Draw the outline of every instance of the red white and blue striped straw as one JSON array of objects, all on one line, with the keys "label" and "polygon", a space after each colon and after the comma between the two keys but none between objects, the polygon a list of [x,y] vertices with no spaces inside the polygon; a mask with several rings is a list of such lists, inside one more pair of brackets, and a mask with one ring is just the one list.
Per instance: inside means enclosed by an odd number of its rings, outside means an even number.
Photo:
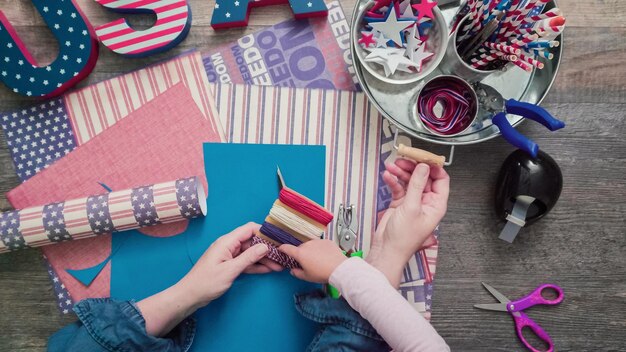
[{"label": "red white and blue striped straw", "polygon": [[466,24],[463,28],[461,32],[464,33],[469,33],[469,32],[473,27],[473,21],[476,16],[477,2],[479,0],[468,0],[469,12],[468,11],[469,17]]},{"label": "red white and blue striped straw", "polygon": [[535,67],[542,69],[544,66],[545,65],[541,62],[533,58],[527,56],[523,54],[521,54],[520,56],[519,54],[519,59],[524,62],[529,63]]},{"label": "red white and blue striped straw", "polygon": [[526,48],[525,47],[524,51],[529,54],[534,55],[548,59],[553,59],[554,56],[555,55],[545,50],[530,49]]},{"label": "red white and blue striped straw", "polygon": [[490,54],[484,58],[473,63],[470,65],[474,68],[480,68],[485,66],[491,62],[503,56],[504,55],[501,51],[497,51]]},{"label": "red white and blue striped straw", "polygon": [[513,55],[518,55],[521,53],[521,49],[508,45],[500,43],[487,42],[483,44],[487,48],[500,51],[504,53],[515,54]]},{"label": "red white and blue striped straw", "polygon": [[512,63],[517,66],[521,68],[527,72],[533,71],[532,70],[532,66],[531,66],[524,62],[520,60],[516,60],[518,61],[513,61]]},{"label": "red white and blue striped straw", "polygon": [[560,16],[562,16],[562,12],[559,8],[555,8],[543,13],[538,15],[525,17],[521,24],[535,22],[543,20]]},{"label": "red white and blue striped straw", "polygon": [[535,41],[539,38],[539,35],[535,34],[531,34],[533,35],[523,35],[518,38],[513,38],[511,41],[511,46],[517,47],[521,47],[525,46],[529,43]]}]

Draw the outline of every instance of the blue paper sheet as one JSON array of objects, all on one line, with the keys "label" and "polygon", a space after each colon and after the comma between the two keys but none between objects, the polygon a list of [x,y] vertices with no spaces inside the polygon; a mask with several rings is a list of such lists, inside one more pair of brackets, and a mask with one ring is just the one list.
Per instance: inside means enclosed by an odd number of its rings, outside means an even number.
[{"label": "blue paper sheet", "polygon": [[[325,146],[226,144],[204,144],[206,177],[209,185],[207,217],[191,221],[186,231],[178,236],[167,238],[154,238],[132,231],[113,235],[113,243],[127,237],[124,244],[112,259],[111,296],[116,298],[139,300],[166,288],[178,281],[216,238],[249,221],[262,222],[278,195],[279,188],[275,169],[279,165],[287,185],[323,205],[325,177]],[[225,295],[197,312],[198,330],[192,347],[192,351],[303,351],[311,341],[317,329],[316,325],[299,315],[294,307],[293,294],[312,290],[319,287],[291,277],[287,272],[262,275],[242,275]]]}]

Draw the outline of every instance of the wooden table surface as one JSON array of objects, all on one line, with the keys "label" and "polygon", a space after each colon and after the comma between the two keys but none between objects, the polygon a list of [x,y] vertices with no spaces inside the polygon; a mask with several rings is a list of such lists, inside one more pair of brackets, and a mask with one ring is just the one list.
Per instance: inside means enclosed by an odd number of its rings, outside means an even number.
[{"label": "wooden table surface", "polygon": [[[565,290],[565,301],[558,307],[531,308],[530,316],[550,333],[559,351],[626,350],[626,180],[626,39],[626,0],[560,0],[559,4],[567,17],[562,65],[554,86],[542,105],[567,123],[566,129],[551,134],[536,123],[524,123],[519,130],[531,137],[560,164],[564,177],[564,187],[559,203],[545,219],[524,230],[512,246],[497,239],[502,223],[495,216],[492,203],[495,179],[500,165],[513,148],[499,138],[479,144],[457,148],[454,163],[448,170],[452,178],[452,189],[448,213],[441,226],[442,232],[434,295],[432,323],[453,349],[461,351],[502,351],[523,350],[514,333],[513,322],[507,315],[473,309],[472,304],[493,301],[479,282],[488,282],[512,298],[526,294],[538,284],[546,282],[558,283]],[[0,351],[42,351],[51,333],[74,319],[59,315],[40,251],[34,249],[0,256]],[[193,26],[187,39],[172,51],[145,59],[125,59],[102,47],[96,69],[80,86],[100,81],[193,48],[205,50],[291,17],[286,5],[253,10],[249,28],[216,33],[209,27],[214,0],[192,0]],[[0,0],[1,7],[40,64],[55,59],[57,44],[29,1]],[[0,134],[0,210],[11,208],[3,194],[18,184],[4,137]],[[100,25],[119,17],[99,7],[93,0],[78,0],[93,25]],[[27,106],[33,103],[0,86],[0,111]],[[152,24],[150,16],[136,16],[129,21],[139,29]],[[347,14],[351,13],[355,0],[344,0],[342,5]],[[428,148],[445,153],[445,148],[424,144]]]}]

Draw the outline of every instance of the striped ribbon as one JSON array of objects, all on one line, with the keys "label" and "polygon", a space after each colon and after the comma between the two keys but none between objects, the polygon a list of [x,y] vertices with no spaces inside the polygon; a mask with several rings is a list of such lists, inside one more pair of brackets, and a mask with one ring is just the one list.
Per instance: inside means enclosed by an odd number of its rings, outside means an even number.
[{"label": "striped ribbon", "polygon": [[[462,131],[470,125],[473,119],[473,115],[476,111],[476,105],[471,93],[466,86],[455,80],[444,79],[429,83],[424,88],[418,98],[418,107],[420,119],[428,128],[437,133],[445,135],[449,135],[458,133]],[[437,104],[442,104],[442,113],[440,117],[435,114],[435,108]]]}]

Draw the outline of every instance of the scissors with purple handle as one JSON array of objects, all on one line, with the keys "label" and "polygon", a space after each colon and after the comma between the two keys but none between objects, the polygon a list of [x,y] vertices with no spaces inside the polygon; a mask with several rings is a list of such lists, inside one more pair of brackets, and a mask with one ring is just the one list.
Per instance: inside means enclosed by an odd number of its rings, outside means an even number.
[{"label": "scissors with purple handle", "polygon": [[[559,286],[551,284],[544,284],[535,289],[532,293],[516,301],[512,301],[492,287],[485,283],[481,284],[501,303],[485,304],[477,304],[473,307],[481,309],[508,312],[512,317],[515,323],[516,330],[518,337],[525,347],[534,352],[540,351],[532,346],[525,338],[521,331],[527,326],[539,338],[549,345],[548,352],[554,351],[554,345],[550,337],[542,328],[526,315],[522,311],[536,305],[556,305],[562,302],[564,295],[563,291]],[[553,290],[557,293],[557,297],[553,299],[547,299],[541,294],[545,290],[549,291]]]}]

